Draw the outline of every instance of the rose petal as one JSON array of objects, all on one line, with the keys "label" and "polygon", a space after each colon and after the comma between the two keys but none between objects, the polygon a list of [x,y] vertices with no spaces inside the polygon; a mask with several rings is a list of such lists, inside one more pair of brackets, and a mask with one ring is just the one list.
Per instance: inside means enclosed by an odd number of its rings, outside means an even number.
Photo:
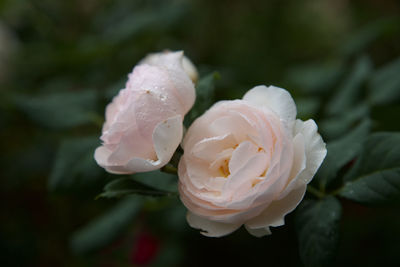
[{"label": "rose petal", "polygon": [[232,158],[229,162],[229,170],[231,174],[234,174],[239,170],[247,163],[250,158],[254,156],[258,152],[258,148],[254,144],[249,141],[245,141],[239,144],[239,145],[232,154]]},{"label": "rose petal", "polygon": [[242,224],[232,224],[216,222],[209,220],[206,219],[196,215],[189,211],[187,214],[187,220],[190,226],[197,229],[201,229],[202,230],[201,234],[211,237],[221,237],[229,234],[233,232],[238,229],[241,225]]},{"label": "rose petal", "polygon": [[[182,118],[180,115],[176,115],[158,124],[155,128],[152,136],[153,138],[154,147],[157,157],[156,161],[144,158],[131,158],[128,163],[124,165],[111,165],[108,163],[104,166],[108,172],[122,174],[126,174],[138,172],[145,172],[158,169],[168,163],[179,144],[182,137],[183,128],[182,123]],[[104,155],[107,151],[101,149],[98,153],[96,149],[98,160],[103,160]]]},{"label": "rose petal", "polygon": [[228,134],[226,135],[213,137],[211,138],[206,138],[201,141],[194,146],[191,152],[196,157],[204,160],[210,162],[214,161],[218,153],[219,153],[226,149],[231,148],[236,144],[236,141],[232,134]]},{"label": "rose petal", "polygon": [[247,191],[252,188],[253,184],[253,180],[261,175],[265,170],[268,164],[268,156],[264,153],[258,153],[251,157],[247,159],[246,163],[235,173],[228,177],[228,181],[225,184],[222,193],[232,196],[238,197],[242,195]]},{"label": "rose petal", "polygon": [[164,121],[159,123],[156,127],[153,133],[153,138],[154,146],[159,162],[160,160],[160,165],[164,165],[169,162],[172,156],[179,144],[182,138],[183,133],[182,116],[178,115],[170,118]]},{"label": "rose petal", "polygon": [[285,188],[278,198],[278,199],[282,199],[283,198],[290,192],[300,184],[298,181],[299,174],[306,168],[306,164],[305,145],[304,137],[302,134],[298,134],[293,138],[294,158],[293,163],[289,177]]},{"label": "rose petal", "polygon": [[167,71],[169,80],[178,93],[178,97],[180,97],[183,105],[184,105],[186,112],[193,106],[195,99],[195,92],[194,85],[189,75],[193,75],[193,73],[189,73],[183,68],[187,67],[187,60],[184,67],[183,62],[184,57],[182,51],[178,51],[176,52],[171,52],[159,53],[143,60],[140,64],[149,64],[157,67],[162,68]]},{"label": "rose petal", "polygon": [[108,149],[104,146],[99,146],[95,151],[94,157],[97,164],[105,168],[106,165],[107,167],[107,160],[109,156],[112,152],[112,151]]},{"label": "rose petal", "polygon": [[184,56],[182,60],[183,69],[185,70],[185,71],[189,76],[194,83],[196,83],[198,79],[198,73],[197,69],[194,64],[190,61],[190,59],[185,56]]},{"label": "rose petal", "polygon": [[246,230],[252,235],[256,237],[264,237],[262,236],[270,235],[271,233],[270,229],[269,228],[269,227],[255,229],[249,228],[246,224],[245,226]]},{"label": "rose petal", "polygon": [[233,134],[238,143],[239,142],[243,141],[247,136],[249,134],[254,130],[243,117],[235,114],[230,115],[232,116],[224,116],[219,118],[212,122],[209,128],[213,135],[218,136],[222,135]]},{"label": "rose petal", "polygon": [[263,228],[271,226],[280,226],[284,224],[284,216],[294,210],[297,206],[299,202],[303,199],[306,189],[306,185],[302,185],[288,194],[286,197],[280,200],[274,201],[259,215],[257,217],[253,218],[246,222],[246,225],[248,228],[255,229]]},{"label": "rose petal", "polygon": [[118,165],[122,165],[127,163],[130,159],[134,157],[147,159],[156,160],[156,154],[153,148],[152,150],[153,145],[152,140],[145,140],[148,138],[143,138],[139,131],[139,130],[135,123],[133,123],[132,127],[122,134],[122,136],[120,139],[113,152],[108,159],[109,164]]},{"label": "rose petal", "polygon": [[300,120],[296,120],[294,127],[294,135],[301,133],[304,137],[305,145],[306,163],[306,167],[304,171],[299,174],[298,180],[306,184],[308,184],[311,180],[317,171],[324,159],[327,153],[326,146],[317,130],[317,126],[314,121],[310,119],[304,122]]},{"label": "rose petal", "polygon": [[289,122],[294,121],[297,113],[296,106],[293,99],[289,93],[289,92],[284,89],[273,86],[267,87],[263,85],[261,86],[257,86],[250,90],[244,95],[243,100],[247,101],[259,107],[266,107],[272,110],[283,120]]}]

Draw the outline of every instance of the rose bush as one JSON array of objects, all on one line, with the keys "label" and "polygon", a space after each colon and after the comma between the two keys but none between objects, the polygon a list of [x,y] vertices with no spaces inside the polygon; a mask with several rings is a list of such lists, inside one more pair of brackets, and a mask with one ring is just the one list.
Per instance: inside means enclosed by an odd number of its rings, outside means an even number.
[{"label": "rose bush", "polygon": [[[190,110],[195,100],[195,92],[194,85],[188,74],[187,64],[182,62],[191,62],[184,57],[182,52],[166,52],[154,55],[150,58],[144,60],[134,68],[124,88],[119,93],[106,108],[106,120],[103,126],[101,138],[103,144],[95,150],[95,159],[97,163],[111,173],[122,174],[151,171],[160,168],[169,162],[172,156],[182,139],[183,126],[182,122],[185,114]],[[192,64],[191,75],[195,69]]]},{"label": "rose bush", "polygon": [[283,225],[285,215],[293,210],[303,198],[307,185],[313,177],[326,155],[325,144],[317,131],[317,126],[313,120],[304,121],[296,120],[296,106],[291,96],[286,90],[272,86],[257,86],[246,93],[242,100],[222,101],[217,103],[191,125],[183,141],[184,154],[181,158],[178,171],[179,177],[179,188],[181,200],[188,209],[187,220],[192,227],[203,230],[203,235],[217,237],[227,235],[243,225],[252,235],[261,236],[271,233],[269,227]]}]

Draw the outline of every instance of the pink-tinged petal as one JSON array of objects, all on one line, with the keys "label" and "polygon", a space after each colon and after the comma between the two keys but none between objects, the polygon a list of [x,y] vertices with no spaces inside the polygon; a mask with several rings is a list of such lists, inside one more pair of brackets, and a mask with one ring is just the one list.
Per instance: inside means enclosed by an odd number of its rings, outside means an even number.
[{"label": "pink-tinged petal", "polygon": [[312,179],[315,174],[322,163],[327,153],[326,146],[320,135],[317,131],[318,130],[317,126],[314,121],[310,119],[304,122],[300,120],[296,120],[294,127],[294,135],[301,134],[303,135],[305,144],[306,168],[299,175],[298,180],[303,183],[308,184]]},{"label": "pink-tinged petal", "polygon": [[217,222],[209,220],[206,219],[196,215],[191,212],[188,212],[186,217],[188,222],[190,226],[196,229],[200,229],[202,234],[209,237],[221,237],[229,234],[240,228],[241,224],[233,224]]},{"label": "pink-tinged petal", "polygon": [[144,59],[141,63],[142,66],[151,65],[162,69],[167,72],[169,81],[176,91],[185,109],[185,113],[190,110],[194,103],[195,99],[195,90],[194,85],[188,74],[185,70],[183,64],[183,60],[184,56],[182,50],[177,52],[171,52],[159,53]]},{"label": "pink-tinged petal", "polygon": [[183,55],[182,63],[184,71],[188,74],[190,78],[193,82],[194,83],[196,83],[198,79],[198,73],[197,69],[190,59],[188,57],[184,56]]},{"label": "pink-tinged petal", "polygon": [[161,162],[160,163],[162,166],[168,163],[172,157],[173,154],[180,143],[182,138],[183,132],[182,116],[178,115],[159,123],[156,127],[153,133],[153,140],[156,153],[158,158]]},{"label": "pink-tinged petal", "polygon": [[[251,134],[255,135],[257,131],[251,123],[251,119],[247,117],[253,115],[248,113],[249,109],[255,109],[240,100],[234,100],[232,101],[220,101],[216,103],[207,111],[201,116],[196,119],[189,128],[182,143],[183,149],[190,149],[197,143],[203,139],[218,136],[235,133],[235,138],[239,141],[247,137],[246,134],[251,135]],[[236,129],[242,129],[240,134],[236,130]],[[232,115],[236,118],[229,119]],[[243,112],[237,111],[242,110]]]},{"label": "pink-tinged petal", "polygon": [[304,137],[302,134],[298,134],[293,138],[294,158],[293,163],[287,184],[287,185],[283,191],[278,198],[279,199],[284,198],[284,197],[301,183],[298,178],[302,171],[305,170],[306,166],[305,143]]},{"label": "pink-tinged petal", "polygon": [[147,172],[158,169],[162,167],[159,161],[154,161],[146,159],[140,158],[132,158],[126,165],[120,166],[122,165],[109,166],[107,167],[107,171],[111,173],[122,174],[130,174],[140,172]]},{"label": "pink-tinged petal", "polygon": [[[182,57],[178,57],[178,59],[180,59],[181,66],[186,73],[194,83],[197,81],[198,77],[198,73],[196,68],[194,64],[185,56],[184,56],[182,51],[173,52],[167,51],[163,51],[165,52],[156,53],[152,53],[148,55],[142,60],[138,63],[141,64],[147,64],[155,66],[166,65],[169,63],[170,59],[170,55],[172,54],[182,55]],[[179,60],[176,61],[179,62]]]},{"label": "pink-tinged petal", "polygon": [[205,187],[207,190],[214,191],[221,191],[223,187],[227,180],[226,177],[211,177],[206,180],[205,183]]},{"label": "pink-tinged petal", "polygon": [[249,226],[245,225],[246,230],[252,235],[256,237],[262,237],[268,235],[272,234],[271,233],[270,229],[269,228],[269,227],[253,229],[248,227]]},{"label": "pink-tinged petal", "polygon": [[254,215],[258,215],[263,210],[275,199],[277,194],[279,193],[280,187],[279,179],[275,180],[266,178],[262,179],[259,183],[254,183],[259,177],[256,178],[251,180],[251,184],[249,183],[245,184],[247,190],[247,194],[237,195],[231,200],[229,204],[225,205],[231,209],[248,209],[254,207],[260,207],[260,210]]},{"label": "pink-tinged petal", "polygon": [[244,166],[249,160],[251,158],[259,152],[258,150],[259,148],[249,141],[245,141],[239,144],[239,145],[232,154],[232,156],[229,162],[229,170],[231,174],[234,174]]},{"label": "pink-tinged petal", "polygon": [[253,187],[253,180],[258,177],[260,177],[267,167],[268,165],[268,158],[265,153],[258,153],[247,159],[247,162],[235,173],[228,177],[228,180],[225,185],[222,193],[231,196],[235,195],[236,198],[244,194]]},{"label": "pink-tinged petal", "polygon": [[276,227],[284,224],[284,216],[294,210],[303,198],[306,190],[306,186],[305,184],[292,191],[283,199],[274,201],[259,215],[246,222],[246,227],[253,229],[257,229],[272,226]]},{"label": "pink-tinged petal", "polygon": [[286,121],[291,122],[295,120],[297,112],[295,103],[289,92],[281,88],[273,86],[267,87],[263,85],[261,86],[257,86],[250,90],[244,95],[243,100],[247,101],[261,108],[265,107],[270,109],[274,111],[281,119]]},{"label": "pink-tinged petal", "polygon": [[124,132],[118,143],[112,153],[108,159],[108,162],[113,165],[123,165],[127,163],[131,158],[142,158],[147,159],[156,160],[156,154],[153,148],[153,144],[151,138],[150,140],[142,137],[140,133],[138,128],[133,125],[128,131]]},{"label": "pink-tinged petal", "polygon": [[221,165],[225,164],[228,160],[229,161],[232,156],[232,154],[234,151],[234,149],[233,148],[230,148],[226,149],[216,155],[216,159],[209,165],[209,170],[214,171],[212,172],[216,173],[216,176],[220,175],[221,171],[220,170]]},{"label": "pink-tinged petal", "polygon": [[[214,177],[213,173],[211,173],[208,169],[208,163],[194,157],[188,159],[192,164],[188,165],[187,172],[191,179],[190,182],[196,189],[196,190],[200,190],[204,189],[205,185],[205,183],[210,177]],[[180,159],[184,159],[186,158],[182,158]]]},{"label": "pink-tinged petal", "polygon": [[[129,125],[125,123],[116,122],[114,123],[113,123],[112,127],[107,130],[103,130],[103,134],[100,138],[107,146],[114,145],[118,145],[123,136],[125,131],[129,130]],[[132,124],[134,123],[136,122],[132,122]]]},{"label": "pink-tinged petal", "polygon": [[97,164],[104,168],[107,166],[107,160],[109,156],[112,152],[112,151],[103,146],[99,146],[95,151],[94,157]]},{"label": "pink-tinged petal", "polygon": [[237,141],[239,142],[247,138],[247,134],[255,134],[255,130],[244,117],[235,111],[230,111],[231,114],[223,116],[219,118],[212,122],[209,126],[210,131],[216,136],[229,134],[233,134]]},{"label": "pink-tinged petal", "polygon": [[132,103],[133,107],[131,114],[127,113],[126,112],[127,116],[134,117],[136,120],[136,124],[141,136],[146,137],[151,140],[153,131],[155,126],[166,119],[179,114],[183,117],[183,114],[178,110],[179,104],[174,98],[163,94],[157,91],[151,91],[150,90],[146,91],[137,92],[134,103]]},{"label": "pink-tinged petal", "polygon": [[208,128],[209,127],[204,127],[204,125],[208,125],[212,122],[212,118],[209,117],[211,116],[206,116],[206,114],[210,114],[211,113],[207,112],[206,113],[196,119],[187,130],[184,137],[182,141],[182,146],[184,150],[191,150],[194,145],[204,139],[207,138],[215,136],[211,134]]},{"label": "pink-tinged petal", "polygon": [[236,145],[236,141],[232,134],[228,134],[226,135],[213,137],[211,138],[206,138],[194,145],[194,146],[191,152],[195,157],[211,162],[214,161],[218,153],[222,152],[224,150],[232,147]]},{"label": "pink-tinged petal", "polygon": [[139,158],[135,157],[130,159],[129,162],[123,165],[114,165],[106,167],[107,171],[114,173],[127,173],[146,172],[158,169],[162,167],[167,164],[170,160],[174,152],[178,146],[182,137],[183,126],[182,125],[182,118],[179,114],[164,121],[159,123],[154,130],[152,137],[153,137],[154,148],[157,156],[157,160],[148,159],[144,158]]}]

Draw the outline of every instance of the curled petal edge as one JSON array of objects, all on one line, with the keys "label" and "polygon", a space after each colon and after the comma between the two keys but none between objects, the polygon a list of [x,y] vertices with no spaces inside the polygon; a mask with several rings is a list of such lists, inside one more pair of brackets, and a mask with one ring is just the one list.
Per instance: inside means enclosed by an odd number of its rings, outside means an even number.
[{"label": "curled petal edge", "polygon": [[172,157],[182,138],[183,133],[182,116],[180,115],[176,115],[165,120],[157,124],[153,132],[152,138],[155,150],[158,160],[154,161],[154,160],[139,158],[133,158],[123,165],[109,165],[107,162],[107,158],[112,152],[103,146],[97,148],[95,152],[95,159],[97,163],[111,173],[118,174],[130,174],[140,172],[146,172],[158,169],[162,167],[168,163]]},{"label": "curled petal edge", "polygon": [[247,101],[261,108],[268,108],[273,111],[283,120],[290,123],[294,121],[296,117],[297,111],[295,103],[292,97],[288,91],[279,87],[271,86],[260,85],[255,87],[250,90],[244,95],[243,100]]},{"label": "curled petal edge", "polygon": [[196,215],[188,210],[187,216],[186,217],[188,222],[191,227],[197,229],[201,229],[201,234],[205,236],[212,237],[220,237],[225,236],[233,232],[239,228],[240,228],[241,224],[234,224],[224,223],[212,221]]}]

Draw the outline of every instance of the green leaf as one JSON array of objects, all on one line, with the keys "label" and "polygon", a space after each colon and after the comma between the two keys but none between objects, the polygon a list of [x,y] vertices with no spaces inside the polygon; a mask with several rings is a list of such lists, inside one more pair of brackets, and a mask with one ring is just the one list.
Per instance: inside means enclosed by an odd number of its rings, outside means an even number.
[{"label": "green leaf", "polygon": [[78,254],[88,253],[101,248],[109,244],[117,238],[132,223],[134,218],[138,213],[142,205],[142,200],[136,197],[131,197],[123,200],[113,207],[112,209],[73,234],[70,244],[73,251]]},{"label": "green leaf", "polygon": [[353,36],[341,47],[340,52],[346,56],[350,56],[361,52],[381,36],[385,34],[396,36],[400,32],[399,21],[399,17],[390,17],[392,18],[387,18],[375,21],[369,24],[356,33],[351,35]]},{"label": "green leaf", "polygon": [[303,120],[306,120],[312,118],[320,107],[320,101],[318,98],[309,97],[305,98],[296,99],[297,112],[297,116]]},{"label": "green leaf", "polygon": [[341,215],[341,206],[339,201],[333,197],[328,197],[320,200],[304,200],[297,209],[296,214],[296,227],[299,245],[299,251],[302,261],[306,267],[314,267],[327,266],[332,264],[336,249],[338,240],[338,226]]},{"label": "green leaf", "polygon": [[358,59],[355,63],[350,73],[345,80],[339,87],[337,93],[333,96],[332,100],[328,103],[327,110],[328,114],[337,114],[345,112],[353,106],[359,98],[361,91],[363,83],[367,78],[369,76],[372,69],[372,64],[369,58],[365,56]]},{"label": "green leaf", "polygon": [[142,173],[138,173],[131,176],[132,179],[139,182],[151,187],[164,191],[177,192],[177,188],[178,178],[176,174],[171,174],[163,172],[156,170],[158,171],[154,171]]},{"label": "green leaf", "polygon": [[376,105],[380,105],[390,103],[399,99],[400,95],[400,58],[399,58],[385,66],[374,73],[371,78],[368,85],[369,93],[369,99],[372,104]]},{"label": "green leaf", "polygon": [[59,92],[49,93],[38,96],[19,95],[15,99],[16,105],[33,121],[44,127],[59,129],[63,129],[82,125],[92,121],[95,112],[97,96],[95,91],[91,90],[83,90],[85,91],[73,92]]},{"label": "green leaf", "polygon": [[319,128],[324,138],[329,139],[333,139],[338,138],[343,135],[347,132],[356,124],[360,121],[364,119],[369,117],[369,108],[366,104],[362,104],[348,110],[346,113],[339,114],[335,116],[328,118],[324,120],[319,124]]},{"label": "green leaf", "polygon": [[193,107],[189,113],[185,117],[185,125],[188,126],[198,117],[204,113],[215,101],[215,84],[216,80],[221,76],[216,72],[207,75],[199,80],[196,89],[196,101]]},{"label": "green leaf", "polygon": [[120,178],[109,183],[104,187],[104,192],[97,197],[103,197],[110,198],[121,197],[134,194],[152,196],[168,196],[173,193],[166,191],[157,189],[134,180],[132,178],[128,178]]},{"label": "green leaf", "polygon": [[94,150],[99,144],[99,139],[96,137],[85,137],[83,138],[67,139],[62,141],[57,153],[55,160],[48,182],[48,188],[53,191],[56,190],[62,190],[75,188],[96,182],[103,171],[96,165],[94,158]]},{"label": "green leaf", "polygon": [[359,202],[371,204],[378,203],[384,203],[400,199],[400,133],[391,133],[377,133],[370,136],[365,143],[362,155],[344,180],[348,181],[339,192],[340,196]]},{"label": "green leaf", "polygon": [[288,72],[286,76],[286,80],[301,88],[303,92],[310,93],[314,94],[324,92],[332,88],[332,87],[338,80],[342,76],[344,69],[342,62],[329,62],[327,63],[317,63],[305,64],[293,67]]},{"label": "green leaf", "polygon": [[341,138],[328,143],[327,146],[327,156],[324,161],[320,169],[316,178],[319,182],[321,187],[324,188],[334,179],[336,178],[339,170],[347,163],[356,157],[362,148],[363,142],[366,138],[370,130],[371,124],[370,119],[365,119],[354,129]]},{"label": "green leaf", "polygon": [[[114,15],[98,24],[99,28],[103,33],[103,39],[113,44],[117,44],[131,39],[137,35],[146,32],[155,31],[168,28],[178,22],[184,13],[184,6],[180,4],[173,4],[161,1],[163,2],[158,2],[157,6],[145,7],[136,7],[130,10],[125,8],[119,12],[117,16]],[[126,13],[121,16],[121,12]]]}]

